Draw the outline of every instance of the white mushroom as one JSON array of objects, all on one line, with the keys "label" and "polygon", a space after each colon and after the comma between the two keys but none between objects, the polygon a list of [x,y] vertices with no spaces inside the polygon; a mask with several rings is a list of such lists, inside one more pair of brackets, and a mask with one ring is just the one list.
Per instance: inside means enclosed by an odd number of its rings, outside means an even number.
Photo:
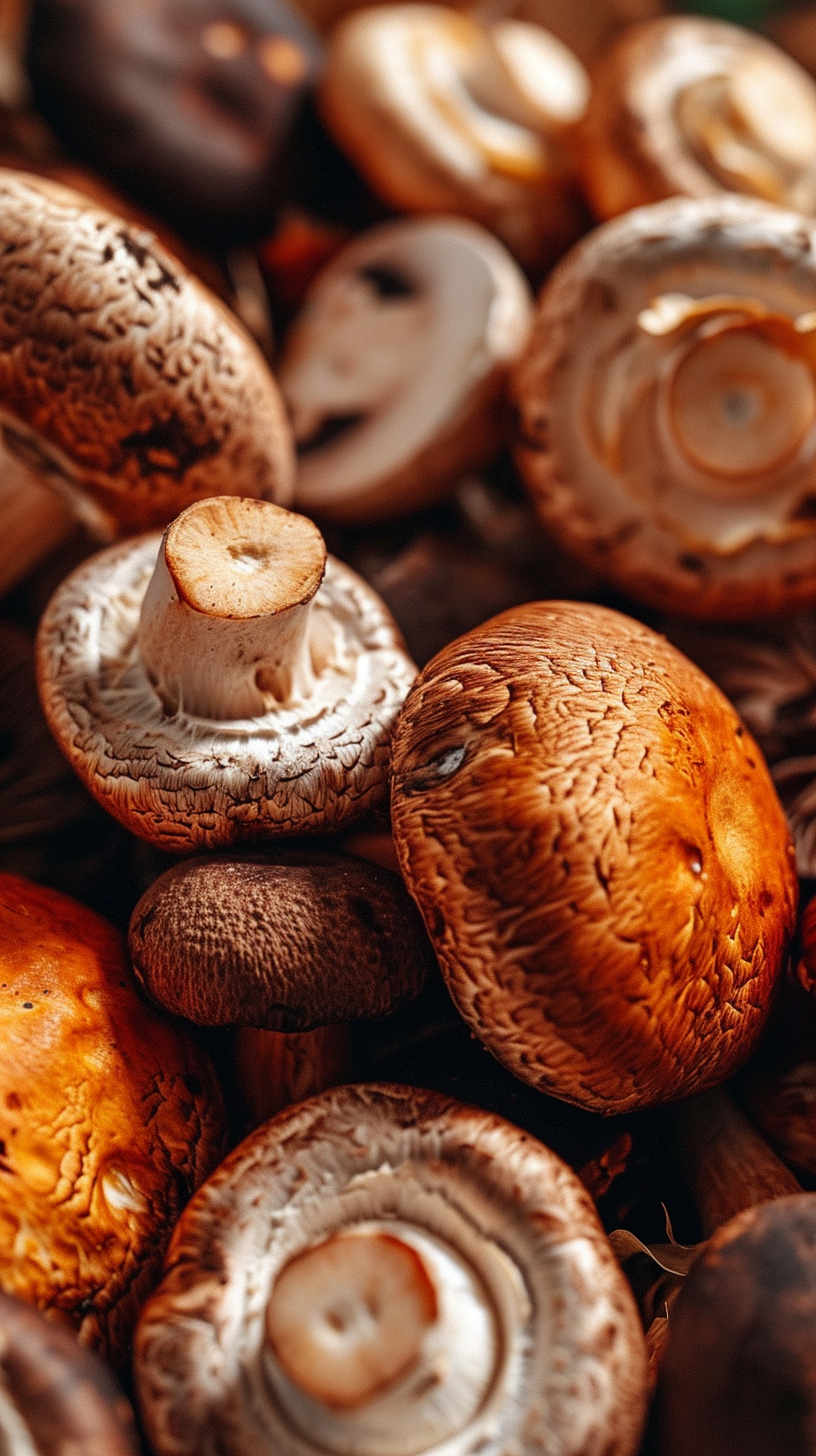
[{"label": "white mushroom", "polygon": [[143,1311],[135,1349],[137,1387],[145,1424],[157,1456],[417,1456],[424,1452],[575,1456],[629,1456],[637,1447],[644,1411],[645,1363],[643,1335],[627,1288],[584,1188],[558,1157],[509,1123],[438,1095],[406,1088],[363,1086],[330,1091],[276,1118],[245,1141],[194,1199],[176,1229],[163,1283]]},{"label": "white mushroom", "polygon": [[305,510],[339,521],[363,521],[397,514],[438,500],[464,471],[485,464],[499,451],[504,431],[504,400],[507,371],[525,346],[532,315],[531,293],[522,273],[502,245],[476,225],[455,218],[396,222],[366,233],[351,244],[321,273],[289,335],[279,375],[299,450],[295,502]]},{"label": "white mushroom", "polygon": [[394,623],[374,593],[348,568],[326,556],[321,536],[311,522],[265,502],[224,496],[190,506],[166,532],[110,548],[85,563],[58,589],[41,622],[39,645],[40,690],[47,719],[65,754],[100,802],[134,831],[162,848],[181,850],[338,826],[363,812],[385,793],[390,726],[415,674]]}]

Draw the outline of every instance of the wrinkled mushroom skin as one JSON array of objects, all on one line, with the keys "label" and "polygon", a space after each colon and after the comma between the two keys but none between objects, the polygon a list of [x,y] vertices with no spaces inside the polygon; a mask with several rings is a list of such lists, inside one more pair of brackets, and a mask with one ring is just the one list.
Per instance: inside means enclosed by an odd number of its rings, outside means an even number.
[{"label": "wrinkled mushroom skin", "polygon": [[0,426],[5,447],[71,501],[94,527],[103,532],[132,532],[164,524],[193,500],[220,494],[237,494],[284,502],[291,498],[293,470],[291,439],[278,390],[260,353],[233,316],[147,232],[90,204],[86,198],[45,180],[1,170],[0,185]]},{"label": "wrinkled mushroom skin", "polygon": [[725,196],[704,201],[677,198],[629,213],[595,230],[558,266],[545,288],[527,352],[515,371],[513,393],[518,412],[517,463],[544,524],[568,550],[631,596],[659,609],[712,620],[738,620],[796,609],[816,601],[816,335],[816,238],[808,220],[752,199]]},{"label": "wrinkled mushroom skin", "polygon": [[225,1134],[220,1093],[209,1062],[184,1030],[147,1007],[136,992],[120,934],[91,911],[61,895],[10,875],[0,875],[0,1043],[3,1051],[0,1108],[0,1286],[78,1328],[81,1340],[122,1363],[139,1307],[155,1283],[172,1226],[187,1199],[218,1162]]},{"label": "wrinkled mushroom skin", "polygon": [[738,1215],[715,1235],[704,1254],[697,1260],[671,1312],[668,1342],[659,1390],[660,1452],[668,1456],[804,1456],[816,1449],[816,1259],[816,1195],[804,1194],[767,1203]]},{"label": "wrinkled mushroom skin", "polygon": [[103,1362],[79,1344],[74,1334],[46,1319],[24,1302],[0,1293],[0,1439],[5,1456],[112,1456],[137,1456],[140,1449],[131,1408]]},{"label": "wrinkled mushroom skin", "polygon": [[[400,1456],[441,1449],[459,1456],[478,1448],[488,1456],[515,1450],[522,1456],[545,1450],[553,1456],[630,1456],[637,1448],[644,1410],[645,1357],[639,1319],[589,1198],[573,1173],[540,1143],[498,1118],[432,1093],[388,1085],[339,1088],[289,1110],[253,1134],[230,1156],[187,1209],[175,1232],[163,1283],[143,1311],[136,1342],[135,1369],[141,1411],[156,1456],[265,1456],[312,1452],[367,1456]],[[393,1290],[370,1289],[367,1317],[332,1292],[351,1275],[349,1261],[367,1247],[376,1261],[401,1262],[403,1293],[413,1294],[396,1334],[409,1368],[384,1370],[394,1351]],[[372,1319],[383,1332],[369,1354],[371,1377],[379,1365],[384,1384],[353,1392],[342,1381],[327,1388],[345,1348],[365,1341]],[[325,1359],[307,1359],[312,1338],[325,1348]]]},{"label": "wrinkled mushroom skin", "polygon": [[392,822],[403,873],[424,917],[454,1000],[479,1039],[516,1075],[552,1094],[599,1111],[618,1113],[678,1098],[722,1081],[748,1056],[761,1031],[794,925],[797,884],[789,834],[762,757],[726,699],[691,663],[645,626],[606,609],[578,603],[536,603],[503,613],[438,654],[421,674],[400,715],[392,744]]},{"label": "wrinkled mushroom skin", "polygon": [[138,902],[130,922],[129,945],[135,972],[151,997],[170,1011],[202,1025],[244,1024],[279,1032],[304,1032],[326,1024],[387,1015],[417,994],[434,959],[421,922],[398,877],[361,860],[328,852],[287,850],[278,862],[230,860],[222,856],[189,860],[163,874]]}]

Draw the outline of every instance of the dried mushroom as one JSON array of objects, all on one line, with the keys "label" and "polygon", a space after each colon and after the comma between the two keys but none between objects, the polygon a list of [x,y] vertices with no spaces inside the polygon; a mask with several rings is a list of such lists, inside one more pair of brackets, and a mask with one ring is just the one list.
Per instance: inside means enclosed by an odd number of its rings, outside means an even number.
[{"label": "dried mushroom", "polygon": [[656,607],[724,621],[789,610],[816,601],[816,234],[806,219],[757,201],[725,197],[704,201],[677,199],[637,210],[594,231],[555,271],[542,296],[531,341],[515,375],[514,392],[519,415],[517,460],[544,523],[565,547],[632,596]]},{"label": "dried mushroom", "polygon": [[535,1140],[499,1118],[432,1093],[391,1086],[362,1086],[331,1091],[286,1113],[253,1134],[230,1156],[186,1211],[175,1232],[164,1281],[143,1311],[136,1342],[136,1379],[142,1415],[156,1456],[320,1453],[327,1456],[412,1456],[425,1451],[504,1453],[584,1456],[591,1451],[630,1456],[637,1448],[644,1412],[645,1355],[635,1307],[585,1190],[567,1166]]},{"label": "dried mushroom", "polygon": [[219,497],[190,506],[165,532],[108,548],[76,570],[56,592],[41,621],[38,643],[40,691],[50,727],[67,757],[101,804],[140,836],[164,849],[216,848],[246,839],[338,828],[385,796],[390,728],[415,673],[393,621],[374,593],[347,567],[327,556],[322,538],[311,521],[259,500]]},{"label": "dried mushroom", "polygon": [[758,749],[726,699],[698,669],[654,632],[617,612],[583,603],[537,603],[507,611],[444,649],[421,673],[399,717],[392,744],[392,825],[403,873],[426,923],[451,993],[472,1030],[515,1075],[554,1095],[602,1112],[621,1112],[675,1099],[723,1081],[751,1052],[762,1030],[794,926],[797,890],[793,851],[782,811]]}]

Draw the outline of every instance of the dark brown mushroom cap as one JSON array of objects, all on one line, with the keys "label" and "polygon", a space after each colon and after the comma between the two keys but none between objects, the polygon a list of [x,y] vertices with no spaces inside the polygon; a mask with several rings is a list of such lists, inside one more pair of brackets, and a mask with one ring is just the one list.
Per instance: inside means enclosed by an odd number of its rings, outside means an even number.
[{"label": "dark brown mushroom cap", "polygon": [[[70,1331],[48,1320],[22,1301],[0,1292],[0,1434],[5,1452],[41,1456],[138,1456],[139,1445],[130,1405],[103,1362],[82,1346]],[[30,1444],[19,1444],[22,1431]]]},{"label": "dark brown mushroom cap", "polygon": [[803,1194],[766,1203],[736,1216],[718,1232],[693,1267],[672,1310],[659,1392],[660,1450],[666,1456],[810,1456],[816,1447],[816,1194]]},{"label": "dark brown mushroom cap", "polygon": [[88,518],[102,529],[132,531],[163,525],[193,500],[220,494],[255,496],[284,503],[291,497],[293,466],[291,439],[277,387],[260,353],[231,313],[146,231],[112,215],[67,188],[17,172],[0,170],[0,421],[5,445],[43,478],[71,497]]},{"label": "dark brown mushroom cap", "polygon": [[695,666],[648,628],[607,608],[553,601],[514,608],[451,644],[424,669],[403,708],[392,741],[392,822],[403,873],[426,921],[449,988],[471,1028],[509,1070],[545,1091],[602,1112],[621,1112],[677,1098],[720,1082],[748,1056],[760,1033],[794,925],[797,888],[792,844],[766,766],[732,707]]},{"label": "dark brown mushroom cap", "polygon": [[271,860],[218,857],[190,859],[164,873],[141,898],[130,921],[129,946],[136,973],[151,997],[169,1010],[202,1025],[245,1024],[274,1031],[301,1032],[332,1023],[387,1015],[419,992],[434,957],[421,921],[398,876],[363,860],[326,851],[290,849]]}]

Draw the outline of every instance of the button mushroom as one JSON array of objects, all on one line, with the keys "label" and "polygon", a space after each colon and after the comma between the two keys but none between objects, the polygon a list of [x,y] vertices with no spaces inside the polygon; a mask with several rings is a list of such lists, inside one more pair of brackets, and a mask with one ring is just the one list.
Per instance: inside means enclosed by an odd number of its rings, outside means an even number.
[{"label": "button mushroom", "polygon": [[517,461],[545,524],[567,548],[639,601],[692,616],[731,619],[790,609],[816,600],[816,237],[804,218],[746,199],[723,197],[707,201],[673,200],[638,210],[595,231],[558,267],[543,294],[530,346],[516,372],[514,390],[519,416]]},{"label": "button mushroom", "polygon": [[371,1456],[411,1456],[430,1450],[581,1456],[592,1449],[618,1456],[635,1452],[644,1416],[644,1342],[633,1303],[584,1188],[555,1155],[507,1122],[432,1093],[384,1085],[342,1088],[300,1105],[251,1135],[202,1190],[177,1227],[164,1281],[143,1311],[136,1342],[135,1371],[141,1410],[156,1456],[206,1451]]},{"label": "button mushroom", "polygon": [[290,332],[279,371],[281,388],[292,418],[299,455],[295,502],[308,512],[343,522],[374,520],[424,506],[442,497],[463,471],[486,464],[499,451],[505,432],[505,389],[508,371],[524,349],[532,315],[531,293],[523,275],[500,243],[475,225],[451,218],[393,223],[366,233],[345,248],[319,276]]},{"label": "button mushroom", "polygon": [[788,829],[762,757],[726,699],[702,673],[650,629],[613,611],[581,603],[537,603],[507,611],[444,649],[421,673],[400,714],[392,744],[392,823],[403,874],[426,922],[451,993],[472,1030],[515,1075],[558,1097],[607,1113],[627,1111],[687,1095],[720,1082],[748,1056],[761,1032],[794,926],[797,884]]},{"label": "button mushroom", "polygon": [[312,522],[265,502],[221,496],[189,507],[166,532],[109,548],[84,564],[58,589],[41,621],[38,647],[41,696],[49,725],[67,757],[99,801],[138,835],[165,849],[214,848],[245,839],[336,828],[364,812],[385,794],[390,727],[415,673],[393,622],[375,594],[348,568],[327,556],[321,536]]}]

